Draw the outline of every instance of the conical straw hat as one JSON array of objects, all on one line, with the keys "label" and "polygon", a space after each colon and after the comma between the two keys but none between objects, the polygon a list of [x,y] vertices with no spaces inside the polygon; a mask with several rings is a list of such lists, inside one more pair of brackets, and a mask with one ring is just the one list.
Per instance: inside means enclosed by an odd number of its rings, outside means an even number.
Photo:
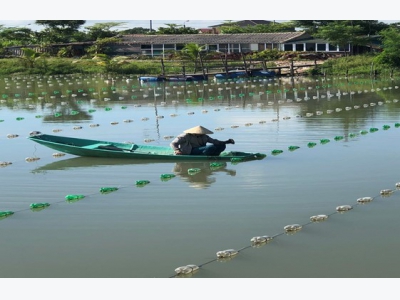
[{"label": "conical straw hat", "polygon": [[195,134],[213,134],[213,132],[201,126],[198,126],[191,128],[184,131],[184,133]]}]

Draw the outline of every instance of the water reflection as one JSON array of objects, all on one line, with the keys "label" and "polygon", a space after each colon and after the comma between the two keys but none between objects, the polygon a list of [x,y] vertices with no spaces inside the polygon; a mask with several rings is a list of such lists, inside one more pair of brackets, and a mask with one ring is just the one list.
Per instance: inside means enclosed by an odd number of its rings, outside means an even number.
[{"label": "water reflection", "polygon": [[228,175],[232,176],[236,176],[236,170],[228,169],[227,167],[227,163],[220,163],[218,167],[212,167],[209,162],[180,162],[175,164],[173,171],[174,173],[182,178],[182,180],[188,182],[190,187],[198,189],[203,189],[207,188],[212,184],[216,182],[216,178],[211,176],[216,172],[224,172]]},{"label": "water reflection", "polygon": [[31,171],[32,173],[36,173],[48,171],[59,170],[65,170],[77,168],[94,168],[108,166],[136,165],[152,164],[167,163],[171,163],[171,161],[156,160],[141,160],[119,159],[112,159],[92,157],[73,157],[75,158],[66,159],[50,163],[39,167]]},{"label": "water reflection", "polygon": [[[230,176],[236,176],[236,170],[230,169],[228,168],[228,164],[225,162],[212,163],[208,162],[199,162],[176,162],[173,168],[172,172],[186,182],[188,182],[190,187],[201,189],[207,188],[212,184],[216,182],[216,178],[211,176],[217,172],[223,172]],[[114,166],[131,165],[160,164],[164,164],[168,163],[171,164],[171,161],[165,160],[137,160],[115,159],[110,160],[108,159],[92,157],[77,157],[58,161],[47,164],[34,169],[30,172],[35,173],[46,173],[47,171],[66,170],[77,168],[93,168]]]}]

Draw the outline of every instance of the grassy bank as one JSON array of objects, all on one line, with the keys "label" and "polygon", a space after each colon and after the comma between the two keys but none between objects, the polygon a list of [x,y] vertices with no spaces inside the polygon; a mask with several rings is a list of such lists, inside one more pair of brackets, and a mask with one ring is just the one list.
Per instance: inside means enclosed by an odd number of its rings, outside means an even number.
[{"label": "grassy bank", "polygon": [[[143,76],[144,75],[155,75],[162,74],[163,70],[167,74],[176,74],[200,72],[200,66],[191,61],[176,61],[164,60],[162,65],[160,58],[141,60],[133,59],[126,57],[118,57],[111,59],[82,59],[65,58],[42,57],[32,60],[21,58],[6,58],[0,59],[0,75],[13,75],[40,74],[44,75],[79,74],[97,74],[102,73]],[[310,68],[306,74],[311,75],[319,75],[323,74],[340,76],[365,75],[377,74],[378,75],[389,76],[393,70],[387,67],[381,65],[375,64],[373,55],[360,55],[338,58],[332,58],[325,61],[316,68]],[[217,60],[204,62],[204,67],[210,72],[220,72],[224,70],[223,63]],[[243,67],[243,63],[241,60],[228,62],[230,68]],[[256,67],[262,67],[261,63],[252,60],[252,65]],[[276,66],[275,62],[269,61],[266,65],[270,67]],[[394,75],[399,75],[399,71],[394,69]],[[295,63],[299,60],[295,58]]]},{"label": "grassy bank", "polygon": [[333,59],[328,60],[322,64],[318,71],[323,74],[329,75],[342,76],[367,75],[390,76],[392,71],[394,76],[398,76],[400,74],[399,70],[395,70],[383,65],[378,64],[374,62],[376,55],[367,54],[365,55],[360,55],[344,57]]}]

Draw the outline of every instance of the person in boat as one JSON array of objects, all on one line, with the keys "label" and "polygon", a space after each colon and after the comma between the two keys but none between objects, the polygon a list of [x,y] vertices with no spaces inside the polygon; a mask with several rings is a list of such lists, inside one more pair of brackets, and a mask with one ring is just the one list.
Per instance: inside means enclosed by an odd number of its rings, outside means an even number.
[{"label": "person in boat", "polygon": [[222,141],[209,137],[209,134],[213,134],[213,132],[201,126],[197,126],[186,130],[181,134],[176,137],[170,144],[171,147],[174,151],[175,155],[195,155],[218,156],[226,149],[226,144],[235,144],[234,139],[229,139],[226,141]]}]

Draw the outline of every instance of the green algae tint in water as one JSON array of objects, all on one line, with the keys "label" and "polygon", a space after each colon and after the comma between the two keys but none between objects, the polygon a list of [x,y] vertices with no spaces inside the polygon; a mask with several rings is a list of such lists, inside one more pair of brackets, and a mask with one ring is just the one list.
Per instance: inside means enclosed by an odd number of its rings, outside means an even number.
[{"label": "green algae tint in water", "polygon": [[[81,75],[54,78],[34,76],[0,80],[0,87],[9,96],[0,103],[1,112],[0,137],[2,145],[0,161],[13,163],[2,166],[2,196],[0,200],[0,220],[3,242],[0,276],[4,278],[165,278],[175,275],[175,269],[190,264],[203,265],[191,277],[198,278],[398,278],[400,266],[398,258],[399,239],[392,229],[399,227],[400,200],[395,184],[399,181],[397,167],[400,130],[398,124],[400,110],[398,82],[381,80],[373,83],[368,78],[343,80],[336,78],[319,79],[307,78],[230,82],[226,84],[211,81],[189,85],[164,83],[125,89],[127,78],[117,78],[112,91],[101,75]],[[242,151],[268,154],[277,149],[289,149],[277,155],[271,155],[255,161],[229,161],[220,166],[217,161],[197,162],[151,161],[145,159],[138,161],[66,156],[54,157],[54,150],[32,142],[25,138],[34,130],[56,135],[119,142],[142,144],[169,146],[172,137],[198,124],[214,131],[213,138],[224,140],[234,138],[236,145],[227,145],[227,151]],[[251,238],[266,235],[275,238],[265,244],[251,247]],[[216,252],[244,249],[226,260],[217,259]],[[43,210],[32,213],[29,207],[31,202],[52,204]],[[302,229],[294,234],[285,232],[286,225],[302,224]],[[152,185],[136,189],[135,181],[146,178]],[[320,215],[330,215],[324,222],[311,222],[310,217]],[[99,187],[122,187],[103,196]],[[350,204],[354,209],[338,213],[336,207]],[[174,174],[173,180],[163,181],[160,174]],[[372,202],[358,203],[357,198],[374,197]],[[322,139],[334,141],[335,136],[344,138],[321,146]],[[66,196],[75,194],[87,197],[68,200]],[[385,189],[394,190],[390,195],[379,195]],[[196,168],[202,170],[192,175],[187,170]],[[26,157],[39,157],[37,161],[27,162]],[[19,134],[17,138],[7,138],[7,134]],[[383,105],[362,106],[380,101]],[[371,232],[377,242],[371,244]],[[371,128],[382,129],[372,133]],[[27,87],[29,81],[35,89]]]}]

